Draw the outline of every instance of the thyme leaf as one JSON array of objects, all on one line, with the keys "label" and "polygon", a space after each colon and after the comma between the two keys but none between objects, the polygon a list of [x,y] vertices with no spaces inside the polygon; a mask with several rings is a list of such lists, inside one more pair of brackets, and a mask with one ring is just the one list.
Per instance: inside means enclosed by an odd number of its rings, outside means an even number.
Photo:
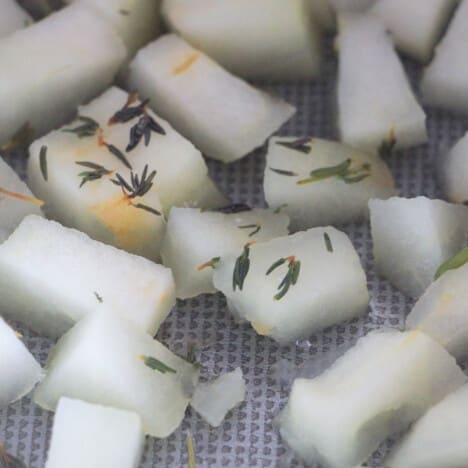
[{"label": "thyme leaf", "polygon": [[212,268],[214,269],[221,259],[220,257],[213,257],[212,259],[205,263],[201,265],[196,268],[196,271],[202,271],[207,268]]},{"label": "thyme leaf", "polygon": [[276,142],[276,144],[281,146],[307,154],[309,154],[311,150],[311,146],[310,143],[311,139],[309,138],[301,138],[291,142],[287,141],[280,141]]},{"label": "thyme leaf", "polygon": [[148,191],[154,186],[153,180],[156,175],[157,171],[153,170],[148,176],[148,165],[146,164],[140,177],[132,171],[130,175],[130,182],[128,182],[118,173],[116,173],[116,179],[111,179],[111,182],[121,187],[124,193],[131,199],[138,197],[142,197],[148,193]]},{"label": "thyme leaf", "polygon": [[132,169],[131,165],[125,156],[117,147],[112,144],[109,144],[105,143],[105,145],[110,153],[117,157],[128,169]]},{"label": "thyme leaf", "polygon": [[287,176],[291,177],[298,176],[298,174],[292,171],[281,169],[274,168],[270,167],[269,169],[273,172],[279,175]]},{"label": "thyme leaf", "polygon": [[232,283],[234,292],[238,288],[242,291],[246,277],[249,271],[250,267],[250,261],[249,257],[250,253],[250,246],[254,244],[253,242],[246,244],[243,249],[242,253],[236,260],[233,273],[233,278]]},{"label": "thyme leaf", "polygon": [[96,298],[99,303],[103,303],[103,299],[102,296],[95,291],[94,294]]},{"label": "thyme leaf", "polygon": [[95,136],[100,127],[99,123],[93,119],[89,117],[83,116],[78,116],[76,119],[84,123],[83,124],[71,129],[63,129],[62,131],[66,133],[72,133],[76,135],[79,139]]},{"label": "thyme leaf", "polygon": [[127,153],[128,152],[132,151],[140,142],[142,138],[144,138],[145,146],[148,146],[151,140],[151,136],[152,132],[159,133],[157,134],[165,135],[166,133],[162,126],[157,123],[150,115],[144,114],[138,121],[130,130],[130,139],[126,149]]},{"label": "thyme leaf", "polygon": [[92,162],[84,161],[77,161],[76,164],[90,169],[92,170],[87,171],[83,171],[77,175],[82,178],[80,185],[80,188],[88,182],[93,181],[100,179],[105,175],[109,175],[113,172],[100,165]]},{"label": "thyme leaf", "polygon": [[47,146],[43,145],[40,149],[39,158],[40,168],[42,176],[45,181],[48,181],[48,175],[47,154],[47,150],[48,150]]},{"label": "thyme leaf", "polygon": [[266,273],[267,276],[275,270],[283,265],[287,262],[288,264],[288,268],[287,272],[280,283],[277,289],[279,291],[274,297],[275,300],[281,300],[288,292],[290,288],[296,284],[299,277],[301,267],[301,263],[298,259],[297,261],[295,256],[290,256],[285,258],[281,258],[274,262],[269,268]]},{"label": "thyme leaf", "polygon": [[149,99],[146,99],[136,106],[130,107],[134,102],[138,100],[138,93],[133,93],[129,95],[129,96],[125,105],[119,110],[109,119],[108,124],[111,125],[118,123],[126,123],[144,114],[146,106],[149,102]]},{"label": "thyme leaf", "polygon": [[165,364],[161,361],[154,357],[148,356],[140,356],[140,358],[144,363],[146,366],[154,370],[156,370],[164,374],[167,373],[176,373],[178,372],[174,369]]},{"label": "thyme leaf", "polygon": [[250,237],[252,237],[258,233],[261,229],[261,225],[259,224],[250,224],[246,225],[238,226],[239,229],[252,229],[254,230],[247,235]]},{"label": "thyme leaf", "polygon": [[303,185],[331,178],[337,178],[348,184],[358,183],[371,175],[371,167],[369,163],[364,163],[360,166],[356,168],[352,168],[352,160],[348,158],[344,161],[334,166],[330,166],[317,169],[311,171],[308,178],[300,180],[296,183],[299,185]]},{"label": "thyme leaf", "polygon": [[445,273],[450,270],[456,269],[464,265],[468,262],[468,246],[460,251],[452,257],[440,265],[435,274],[434,280],[436,280]]},{"label": "thyme leaf", "polygon": [[136,208],[144,210],[153,214],[157,216],[161,216],[162,214],[161,212],[156,209],[149,206],[141,203],[131,205],[134,206]]},{"label": "thyme leaf", "polygon": [[326,248],[328,252],[332,252],[334,251],[333,246],[329,235],[326,231],[323,235],[324,236],[324,240]]}]

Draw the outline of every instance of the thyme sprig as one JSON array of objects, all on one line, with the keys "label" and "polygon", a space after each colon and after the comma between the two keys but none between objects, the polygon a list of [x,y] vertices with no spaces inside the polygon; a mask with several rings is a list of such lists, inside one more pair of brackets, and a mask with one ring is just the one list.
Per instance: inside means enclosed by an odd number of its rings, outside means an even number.
[{"label": "thyme sprig", "polygon": [[126,149],[127,152],[129,152],[136,148],[142,139],[143,137],[144,139],[145,146],[148,146],[151,140],[152,131],[153,132],[163,135],[167,134],[163,127],[159,124],[149,115],[145,113],[138,121],[130,130],[130,139]]},{"label": "thyme sprig", "polygon": [[300,175],[292,171],[288,170],[281,169],[275,168],[270,167],[269,169],[273,172],[279,175],[291,177],[295,177]]},{"label": "thyme sprig", "polygon": [[352,160],[349,158],[344,161],[336,165],[316,169],[310,172],[308,178],[300,180],[296,183],[299,185],[303,185],[331,178],[337,178],[348,184],[357,183],[370,176],[371,172],[371,165],[368,163],[364,163],[354,169],[352,166]]},{"label": "thyme sprig", "polygon": [[323,237],[324,235],[324,240],[327,251],[331,253],[332,252],[334,251],[333,247],[329,234],[326,232],[324,232]]},{"label": "thyme sprig", "polygon": [[468,246],[460,251],[452,257],[440,265],[435,274],[434,280],[436,280],[445,273],[450,270],[459,268],[464,265],[468,262]]},{"label": "thyme sprig", "polygon": [[290,141],[277,141],[276,144],[281,146],[307,154],[309,154],[311,150],[310,138],[301,138],[294,141],[288,142]]},{"label": "thyme sprig", "polygon": [[117,157],[128,169],[132,169],[131,165],[122,151],[120,151],[117,147],[112,144],[109,144],[104,140],[102,130],[99,131],[98,141],[98,145],[101,146],[105,146],[110,153]]},{"label": "thyme sprig", "polygon": [[164,374],[167,373],[177,373],[177,371],[156,358],[151,356],[147,356],[141,355],[140,358],[146,366],[154,370],[156,370]]},{"label": "thyme sprig", "polygon": [[100,127],[99,123],[93,119],[89,117],[83,116],[78,116],[76,119],[84,123],[74,128],[66,129],[61,130],[66,133],[74,133],[77,137],[81,139],[95,136],[98,131]]},{"label": "thyme sprig", "polygon": [[205,264],[199,265],[196,269],[196,271],[202,271],[206,269],[207,268],[216,268],[217,264],[220,262],[221,258],[219,257],[213,257],[212,259],[207,262],[203,263]]},{"label": "thyme sprig", "polygon": [[144,114],[146,106],[149,102],[149,99],[146,99],[136,106],[130,106],[138,100],[138,93],[131,93],[128,97],[127,101],[124,106],[115,113],[108,121],[108,125],[112,125],[118,123],[126,123]]},{"label": "thyme sprig", "polygon": [[250,268],[250,257],[249,259],[250,251],[250,247],[256,242],[252,242],[245,244],[242,254],[237,258],[234,267],[232,283],[234,292],[238,288],[242,291],[244,284],[246,278]]},{"label": "thyme sprig", "polygon": [[79,186],[80,188],[88,182],[94,181],[100,179],[106,175],[112,174],[112,171],[108,170],[103,166],[92,162],[86,161],[77,161],[76,164],[90,169],[89,171],[84,171],[79,173],[78,176],[82,178],[81,182]]},{"label": "thyme sprig", "polygon": [[297,261],[295,256],[291,256],[279,259],[270,266],[266,273],[267,277],[269,275],[278,268],[286,263],[288,264],[288,269],[286,274],[280,283],[277,289],[279,291],[274,297],[275,300],[281,300],[288,292],[290,288],[296,284],[299,277],[301,267],[301,263],[298,259]]},{"label": "thyme sprig", "polygon": [[48,181],[48,172],[47,155],[48,148],[44,145],[40,147],[39,159],[39,163],[42,176],[45,181]]},{"label": "thyme sprig", "polygon": [[98,292],[94,291],[94,295],[97,300],[100,303],[104,303],[103,298]]},{"label": "thyme sprig", "polygon": [[246,225],[238,226],[239,229],[252,229],[252,230],[248,235],[249,237],[253,237],[255,235],[260,231],[262,226],[259,224],[248,224]]}]

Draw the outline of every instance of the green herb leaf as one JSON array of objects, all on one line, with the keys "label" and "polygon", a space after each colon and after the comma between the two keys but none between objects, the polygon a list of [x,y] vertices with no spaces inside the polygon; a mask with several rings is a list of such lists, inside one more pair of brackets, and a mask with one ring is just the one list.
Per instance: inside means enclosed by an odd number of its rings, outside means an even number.
[{"label": "green herb leaf", "polygon": [[40,170],[45,181],[48,181],[48,175],[47,154],[47,150],[49,149],[45,145],[41,147],[39,155]]},{"label": "green herb leaf", "polygon": [[450,270],[459,268],[464,265],[468,262],[468,246],[460,251],[452,257],[440,265],[434,276],[434,280],[436,280],[445,273]]},{"label": "green herb leaf", "polygon": [[356,168],[352,168],[352,160],[348,158],[341,163],[334,166],[324,167],[311,171],[308,178],[300,180],[296,183],[299,185],[303,185],[331,178],[337,178],[348,184],[357,183],[370,176],[371,172],[371,164],[365,163]]},{"label": "green herb leaf", "polygon": [[287,176],[292,177],[298,176],[298,174],[292,171],[280,169],[270,167],[269,169],[273,172],[279,175]]},{"label": "green herb leaf", "polygon": [[92,162],[84,161],[77,161],[76,164],[90,169],[92,170],[87,171],[83,171],[77,175],[82,178],[81,182],[79,186],[80,188],[88,182],[97,180],[101,179],[104,175],[108,175],[113,172],[100,165]]},{"label": "green herb leaf", "polygon": [[328,252],[332,252],[334,251],[333,246],[329,235],[326,231],[324,234],[324,239],[326,248]]},{"label": "green herb leaf", "polygon": [[117,157],[128,169],[132,169],[131,165],[125,156],[122,151],[120,151],[117,147],[112,144],[110,144],[104,143],[110,153]]},{"label": "green herb leaf", "polygon": [[143,137],[146,145],[144,146],[148,146],[150,142],[152,133],[153,132],[163,135],[167,134],[166,133],[163,127],[156,122],[150,115],[144,114],[139,120],[130,130],[130,140],[126,149],[127,153],[128,152],[132,151],[140,142]]},{"label": "green herb leaf", "polygon": [[311,150],[311,144],[310,146],[311,139],[309,138],[301,138],[299,139],[291,142],[287,141],[280,141],[276,142],[276,144],[281,146],[307,154],[309,154]]},{"label": "green herb leaf", "polygon": [[252,229],[252,233],[251,231],[248,235],[250,237],[252,237],[258,233],[261,229],[261,225],[259,224],[248,224],[250,225],[246,225],[238,226],[239,229]]},{"label": "green herb leaf", "polygon": [[148,356],[142,356],[139,358],[141,358],[146,366],[154,370],[156,370],[164,374],[167,373],[176,373],[177,371],[163,363],[163,362],[154,357]]},{"label": "green herb leaf", "polygon": [[146,164],[140,177],[132,171],[130,177],[130,182],[127,182],[118,172],[116,175],[116,179],[111,179],[111,182],[121,187],[124,192],[130,199],[138,197],[142,197],[148,193],[148,192],[154,185],[153,181],[158,171],[152,171],[148,176],[148,166]]},{"label": "green herb leaf", "polygon": [[291,257],[281,258],[274,262],[269,268],[266,273],[267,276],[287,262],[288,264],[288,268],[287,272],[280,283],[278,287],[279,292],[274,296],[274,300],[280,300],[287,294],[291,287],[297,283],[300,274],[301,266],[301,262],[297,260],[295,256],[289,256]]},{"label": "green herb leaf", "polygon": [[126,104],[112,116],[109,120],[108,124],[111,125],[118,123],[126,123],[144,114],[146,106],[149,102],[149,99],[145,99],[139,104],[135,106],[131,107],[131,105],[138,100],[138,93],[133,93],[128,96]]},{"label": "green herb leaf", "polygon": [[249,257],[250,253],[250,246],[254,243],[249,243],[244,246],[242,254],[237,258],[235,264],[233,274],[233,289],[235,292],[237,287],[240,290],[242,290],[244,285],[245,280],[250,268],[250,261]]},{"label": "green herb leaf", "polygon": [[94,294],[99,303],[103,303],[103,299],[102,296],[101,296],[96,292],[94,292]]},{"label": "green herb leaf", "polygon": [[95,136],[100,127],[99,123],[93,119],[89,117],[83,116],[78,116],[77,119],[83,123],[83,124],[71,129],[65,129],[61,131],[75,134],[79,139]]}]

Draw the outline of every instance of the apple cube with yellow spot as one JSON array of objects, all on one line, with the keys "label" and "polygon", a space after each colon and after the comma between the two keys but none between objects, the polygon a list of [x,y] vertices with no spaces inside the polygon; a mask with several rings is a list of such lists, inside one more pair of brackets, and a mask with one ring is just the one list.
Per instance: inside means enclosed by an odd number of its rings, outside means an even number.
[{"label": "apple cube with yellow spot", "polygon": [[129,68],[129,86],[150,100],[150,106],[200,149],[207,156],[225,162],[231,162],[241,158],[259,146],[295,113],[294,107],[283,101],[253,87],[244,81],[232,75],[210,58],[176,35],[172,34],[160,38],[139,51]]},{"label": "apple cube with yellow spot", "polygon": [[148,260],[93,240],[83,233],[37,216],[31,215],[24,219],[17,229],[0,247],[0,313],[10,319],[20,321],[34,331],[53,338],[59,337],[85,315],[95,313],[101,309],[106,309],[117,315],[124,316],[140,330],[154,335],[175,303],[175,287],[171,270]]}]

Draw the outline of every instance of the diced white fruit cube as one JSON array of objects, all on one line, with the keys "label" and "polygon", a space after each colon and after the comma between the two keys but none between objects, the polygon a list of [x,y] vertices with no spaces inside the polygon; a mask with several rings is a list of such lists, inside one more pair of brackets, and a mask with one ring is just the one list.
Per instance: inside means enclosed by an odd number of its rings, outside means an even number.
[{"label": "diced white fruit cube", "polygon": [[22,182],[13,169],[0,157],[0,243],[7,239],[25,217],[31,213],[42,217],[42,212],[40,206],[42,206],[42,201],[33,196],[26,184]]},{"label": "diced white fruit cube", "polygon": [[387,466],[394,468],[459,468],[468,466],[468,445],[465,440],[468,432],[468,384],[464,386],[447,396],[436,405],[431,408],[413,425],[410,431],[394,449],[384,463]]},{"label": "diced white fruit cube", "polygon": [[107,309],[118,315],[124,316],[143,332],[154,334],[175,303],[175,286],[171,270],[147,260],[93,240],[82,233],[36,216],[28,216],[11,236],[0,247],[0,283],[1,311],[5,316],[22,322],[35,331],[55,338],[62,334],[89,312],[92,316],[98,309]]},{"label": "diced white fruit cube", "polygon": [[141,416],[144,433],[160,438],[169,436],[180,424],[198,379],[198,372],[196,367],[175,354],[153,338],[137,329],[128,320],[104,310],[87,316],[61,338],[50,354],[46,377],[35,391],[35,402],[45,409],[54,410],[60,398],[64,396],[83,400],[92,403],[107,405],[136,412]]},{"label": "diced white fruit cube", "polygon": [[136,413],[111,407],[92,404],[79,400],[64,397],[60,399],[54,419],[52,436],[45,468],[139,468],[144,446],[144,435],[140,416]]},{"label": "diced white fruit cube", "polygon": [[279,238],[266,242],[251,245],[247,244],[242,251],[221,258],[215,269],[214,276],[214,286],[226,295],[231,312],[250,322],[258,334],[269,336],[281,343],[286,343],[308,336],[321,329],[339,322],[359,316],[366,312],[369,300],[365,274],[363,270],[357,253],[348,237],[333,227],[315,228],[286,237]]},{"label": "diced white fruit cube", "polygon": [[245,399],[246,387],[241,367],[231,372],[226,373],[211,381],[199,384],[196,388],[190,405],[200,416],[212,426],[216,427],[220,426],[227,414]]},{"label": "diced white fruit cube", "polygon": [[108,22],[85,6],[79,5],[71,5],[39,22],[17,32],[0,41],[0,61],[3,65],[0,80],[0,143],[4,143],[26,124],[38,135],[43,134],[65,121],[75,110],[77,105],[88,100],[104,89],[112,82],[126,55],[126,50],[120,38]]},{"label": "diced white fruit cube", "polygon": [[441,34],[449,19],[450,15],[458,0],[413,0],[409,2],[405,0],[378,0],[371,9],[371,13],[381,19],[391,34],[397,48],[413,58],[422,62],[430,61],[435,46]]},{"label": "diced white fruit cube", "polygon": [[130,88],[151,99],[151,104],[158,113],[195,144],[206,155],[224,162],[230,162],[241,158],[261,144],[295,113],[294,107],[253,87],[232,75],[207,56],[187,43],[176,35],[166,35],[142,49],[130,65],[129,80]]},{"label": "diced white fruit cube", "polygon": [[468,355],[468,264],[445,272],[433,283],[427,289],[415,305],[408,317],[406,324],[408,328],[422,330],[440,343],[453,355],[458,358]]},{"label": "diced white fruit cube", "polygon": [[15,0],[0,0],[0,9],[1,13],[0,18],[0,38],[5,37],[16,31],[25,27],[32,23],[32,19],[26,11],[22,9]]},{"label": "diced white fruit cube", "polygon": [[425,125],[426,115],[416,100],[402,65],[393,47],[392,41],[381,21],[374,17],[347,13],[339,16],[339,34],[338,125],[343,141],[359,148],[376,151],[384,143],[394,143],[395,148],[404,148],[427,142],[427,134]]},{"label": "diced white fruit cube", "polygon": [[335,362],[329,370],[312,380],[298,379],[294,382],[288,404],[280,416],[280,433],[293,450],[308,463],[323,463],[325,467],[337,468],[350,467],[365,461],[385,438],[405,428],[446,395],[463,385],[466,381],[466,377],[453,358],[439,345],[424,333],[389,331],[385,332],[374,332],[359,340],[356,346]]},{"label": "diced white fruit cube", "polygon": [[334,29],[335,25],[335,12],[331,4],[330,0],[306,0],[307,5],[314,21],[323,29],[330,30]]},{"label": "diced white fruit cube", "polygon": [[349,12],[364,12],[374,4],[376,0],[329,0],[334,9],[338,12],[342,11]]},{"label": "diced white fruit cube", "polygon": [[137,50],[154,38],[158,34],[160,25],[159,10],[159,6],[160,0],[66,0],[67,3],[79,3],[87,5],[100,14],[112,24],[122,39],[127,48],[129,56],[135,55]]},{"label": "diced white fruit cube", "polygon": [[461,203],[468,201],[468,184],[466,183],[468,179],[468,132],[454,146],[446,156],[441,160],[441,177],[445,192],[449,200],[454,202]]},{"label": "diced white fruit cube", "polygon": [[381,275],[385,277],[404,293],[414,297],[419,297],[432,282],[439,266],[458,251],[464,245],[468,215],[468,207],[459,206],[439,200],[432,200],[425,197],[420,197],[409,199],[393,197],[387,200],[371,200],[369,204],[374,256],[377,269]]},{"label": "diced white fruit cube", "polygon": [[[317,27],[307,14],[307,4],[310,0],[254,0],[163,0],[162,7],[163,14],[171,29],[179,34],[186,40],[225,67],[240,76],[274,79],[303,78],[313,78],[319,74],[321,62],[320,39]],[[323,14],[323,7],[317,6]]]},{"label": "diced white fruit cube", "polygon": [[269,210],[256,209],[229,214],[214,212],[204,212],[196,209],[182,208],[173,208],[170,214],[165,238],[163,242],[161,254],[165,265],[172,269],[176,284],[176,295],[180,298],[188,298],[204,293],[212,293],[216,291],[213,285],[213,269],[216,265],[216,260],[211,264],[212,260],[237,251],[250,241],[263,241],[287,235],[289,220],[287,215]]},{"label": "diced white fruit cube", "polygon": [[20,399],[31,391],[42,377],[42,370],[40,366],[22,342],[13,329],[10,328],[0,316],[0,371],[1,375],[0,396],[0,408],[4,408],[11,403]]},{"label": "diced white fruit cube", "polygon": [[468,55],[467,51],[468,35],[468,0],[463,0],[459,5],[450,24],[447,32],[436,49],[434,58],[423,74],[421,85],[423,99],[426,104],[467,114],[468,110]]},{"label": "diced white fruit cube", "polygon": [[264,180],[265,199],[270,207],[283,210],[290,216],[293,230],[332,224],[342,224],[368,218],[367,204],[370,198],[386,198],[395,194],[393,177],[385,163],[378,157],[336,142],[312,138],[299,139],[288,137],[273,137],[269,142]]},{"label": "diced white fruit cube", "polygon": [[[48,214],[67,225],[82,230],[94,238],[152,259],[158,259],[161,241],[165,230],[165,219],[152,210],[168,212],[172,206],[192,206],[217,207],[225,203],[225,199],[219,192],[209,178],[207,167],[200,152],[167,123],[136,100],[122,112],[135,113],[135,117],[126,122],[114,122],[111,118],[124,108],[128,100],[133,98],[115,86],[87,105],[79,108],[79,117],[92,119],[93,124],[77,120],[39,139],[31,146],[28,173],[31,186],[47,203]],[[131,185],[131,170],[141,179],[147,165],[147,180],[153,171],[157,172],[146,192],[136,197],[122,192],[122,187],[112,183],[118,173]],[[149,129],[136,141],[133,136],[135,129],[143,122],[151,123],[150,118],[159,130]],[[47,147],[47,157],[48,178],[44,177],[41,165],[41,149]],[[82,128],[87,125],[94,125],[88,136],[70,130]],[[122,155],[120,159],[111,151],[109,145],[119,150]],[[96,165],[97,169],[86,167],[83,163]],[[127,146],[136,142],[136,146],[132,149]]]}]

